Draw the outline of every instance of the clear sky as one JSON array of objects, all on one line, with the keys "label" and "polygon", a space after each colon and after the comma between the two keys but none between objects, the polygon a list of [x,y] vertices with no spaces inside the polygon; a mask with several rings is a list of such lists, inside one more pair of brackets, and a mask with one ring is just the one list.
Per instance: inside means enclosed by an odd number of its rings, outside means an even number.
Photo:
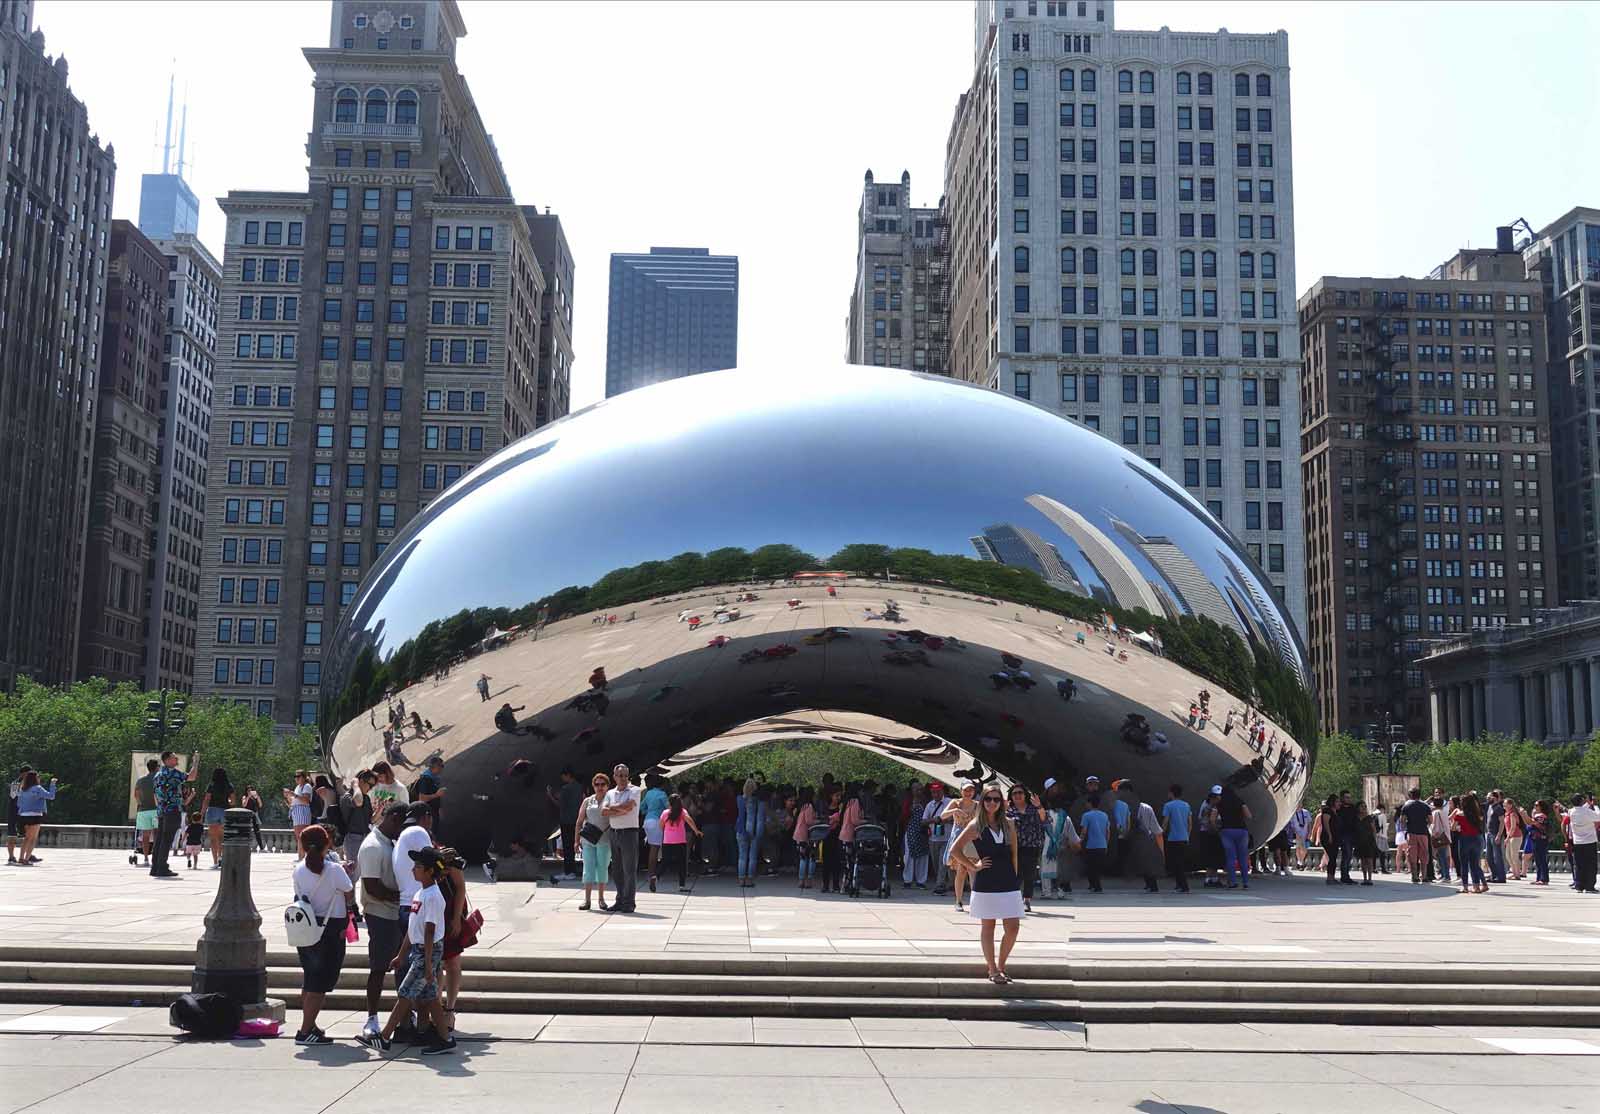
[{"label": "clear sky", "polygon": [[[741,256],[740,365],[754,367],[844,360],[847,298],[854,277],[855,219],[865,169],[891,180],[910,170],[914,204],[937,203],[951,110],[972,76],[972,6],[965,2],[652,3],[460,1],[468,31],[458,57],[520,200],[559,212],[576,258],[574,404],[602,396],[608,255],[671,243]],[[1600,205],[1599,77],[1600,3],[1211,3],[1120,0],[1118,28],[1290,33],[1298,290],[1325,274],[1423,274],[1461,246],[1492,244],[1494,227],[1523,216],[1537,228],[1578,204]],[[188,91],[191,183],[202,198],[202,236],[220,256],[222,217],[212,199],[236,188],[303,190],[312,87],[301,47],[327,45],[331,6],[323,0],[224,3],[39,0],[35,19],[51,53],[65,53],[94,130],[118,149],[117,216],[137,219],[139,174],[158,169],[169,70]]]}]

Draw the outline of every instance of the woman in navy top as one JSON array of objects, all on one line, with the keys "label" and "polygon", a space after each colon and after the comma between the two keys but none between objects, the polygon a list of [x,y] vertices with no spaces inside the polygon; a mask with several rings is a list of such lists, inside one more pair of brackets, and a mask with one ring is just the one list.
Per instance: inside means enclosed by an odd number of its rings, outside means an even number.
[{"label": "woman in navy top", "polygon": [[[989,786],[983,790],[978,814],[956,838],[950,851],[951,857],[964,856],[972,875],[972,888],[969,904],[970,914],[981,922],[980,940],[987,966],[987,976],[992,983],[1003,984],[1012,981],[1005,971],[1005,964],[1015,944],[1024,910],[1019,875],[1018,832],[1016,826],[1006,814],[1004,797],[999,787]],[[997,956],[994,937],[997,920],[1003,923],[1003,932]],[[976,851],[976,862],[966,852],[969,845]]]}]

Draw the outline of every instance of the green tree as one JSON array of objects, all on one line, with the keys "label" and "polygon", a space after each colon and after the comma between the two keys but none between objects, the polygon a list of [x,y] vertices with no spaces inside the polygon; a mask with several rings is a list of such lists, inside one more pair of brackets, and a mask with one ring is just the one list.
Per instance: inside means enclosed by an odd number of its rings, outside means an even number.
[{"label": "green tree", "polygon": [[1330,796],[1348,789],[1355,794],[1360,794],[1362,774],[1376,772],[1378,760],[1367,748],[1366,742],[1343,733],[1323,737],[1317,749],[1317,760],[1311,771],[1304,798],[1309,808]]},{"label": "green tree", "polygon": [[870,780],[898,785],[927,780],[926,775],[882,755],[860,748],[826,740],[799,739],[776,741],[754,745],[719,757],[690,770],[683,778],[689,781],[715,780],[730,777],[740,784],[751,775],[771,785],[819,786],[825,773],[831,773],[839,783]]}]

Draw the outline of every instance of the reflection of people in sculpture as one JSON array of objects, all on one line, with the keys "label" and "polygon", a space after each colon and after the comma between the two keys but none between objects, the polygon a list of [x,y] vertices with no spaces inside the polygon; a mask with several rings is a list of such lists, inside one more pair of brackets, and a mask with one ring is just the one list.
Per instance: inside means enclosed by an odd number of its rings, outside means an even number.
[{"label": "reflection of people in sculpture", "polygon": [[481,702],[487,702],[489,699],[489,681],[492,679],[486,674],[481,674],[476,683],[476,687],[479,693]]},{"label": "reflection of people in sculpture", "polygon": [[497,729],[503,732],[516,735],[530,734],[530,730],[519,726],[515,713],[524,709],[526,705],[514,707],[507,702],[495,713],[494,720]]},{"label": "reflection of people in sculpture", "polygon": [[[960,832],[972,822],[977,813],[977,799],[979,787],[974,781],[963,785],[960,798],[951,801],[942,812],[941,819],[951,824],[951,832]],[[971,861],[969,857],[958,855],[956,840],[952,839],[945,858],[952,877],[956,909],[962,909],[964,891],[971,878]]]},{"label": "reflection of people in sculpture", "polygon": [[604,666],[597,666],[591,674],[588,680],[591,689],[604,690],[608,687],[608,681],[606,675]]},{"label": "reflection of people in sculpture", "polygon": [[1076,683],[1071,677],[1065,677],[1058,681],[1056,686],[1058,694],[1063,701],[1070,702],[1074,697],[1076,693]]}]

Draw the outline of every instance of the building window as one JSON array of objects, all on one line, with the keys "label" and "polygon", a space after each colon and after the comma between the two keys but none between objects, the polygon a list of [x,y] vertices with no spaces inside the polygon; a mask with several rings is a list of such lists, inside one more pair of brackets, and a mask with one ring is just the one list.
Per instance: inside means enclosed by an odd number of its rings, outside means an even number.
[{"label": "building window", "polygon": [[418,106],[416,94],[408,90],[400,93],[396,99],[394,123],[399,124],[413,125],[417,124]]}]

